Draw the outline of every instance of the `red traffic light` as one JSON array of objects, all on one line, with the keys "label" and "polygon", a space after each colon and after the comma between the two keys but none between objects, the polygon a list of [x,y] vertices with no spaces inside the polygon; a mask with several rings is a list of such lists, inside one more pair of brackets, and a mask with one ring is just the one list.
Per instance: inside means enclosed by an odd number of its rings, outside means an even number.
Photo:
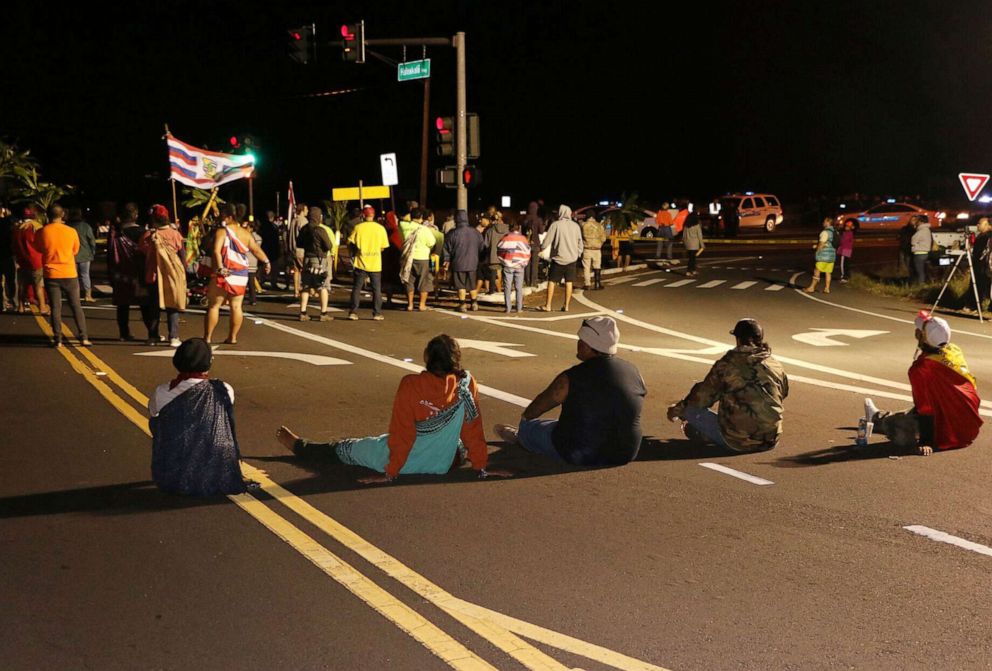
[{"label": "red traffic light", "polygon": [[297,30],[296,32],[292,32],[291,34],[294,39],[298,41],[302,40],[302,35]]},{"label": "red traffic light", "polygon": [[235,136],[231,136],[229,139],[230,145],[233,147],[237,147],[239,144],[238,138]]},{"label": "red traffic light", "polygon": [[350,41],[355,39],[355,35],[351,31],[351,26],[347,24],[341,26],[340,33],[344,39]]}]

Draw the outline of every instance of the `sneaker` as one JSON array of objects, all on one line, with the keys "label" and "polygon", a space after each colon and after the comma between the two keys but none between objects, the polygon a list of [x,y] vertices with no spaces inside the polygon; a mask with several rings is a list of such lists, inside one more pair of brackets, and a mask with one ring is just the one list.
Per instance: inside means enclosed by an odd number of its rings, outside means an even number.
[{"label": "sneaker", "polygon": [[371,318],[375,321],[384,321],[384,316],[380,314],[379,315],[375,315]]},{"label": "sneaker", "polygon": [[80,341],[80,345],[84,347],[90,347],[92,346],[92,342],[88,339],[83,339]]},{"label": "sneaker", "polygon": [[347,319],[350,320],[358,320],[359,318],[357,314],[352,312],[348,314]]},{"label": "sneaker", "polygon": [[864,403],[864,413],[865,419],[869,422],[874,422],[874,418],[878,415],[879,411],[871,398],[865,398]]},{"label": "sneaker", "polygon": [[464,303],[460,303],[462,304],[459,304],[458,311],[462,313],[463,313],[468,311],[468,307]]},{"label": "sneaker", "polygon": [[298,319],[301,322],[305,322],[309,321],[309,316],[305,313],[300,313]]},{"label": "sneaker", "polygon": [[479,305],[477,301],[472,301],[471,308],[472,312],[479,311]]},{"label": "sneaker", "polygon": [[326,313],[321,313],[319,319],[320,322],[328,322],[333,320],[333,317],[329,314],[325,312]]},{"label": "sneaker", "polygon": [[174,338],[170,339],[170,347],[177,348],[182,344],[182,343],[181,339],[177,338]]},{"label": "sneaker", "polygon": [[519,444],[518,432],[517,428],[510,425],[502,424],[498,424],[494,426],[494,432],[499,436],[501,440],[511,445]]}]

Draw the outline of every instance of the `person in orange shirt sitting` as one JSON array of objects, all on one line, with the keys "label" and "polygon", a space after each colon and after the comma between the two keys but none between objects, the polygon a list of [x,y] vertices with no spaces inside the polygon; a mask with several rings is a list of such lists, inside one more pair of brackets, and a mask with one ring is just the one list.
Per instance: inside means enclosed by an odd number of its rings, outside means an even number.
[{"label": "person in orange shirt sitting", "polygon": [[62,296],[63,290],[69,302],[77,326],[80,343],[84,346],[92,346],[87,336],[87,327],[81,304],[75,258],[80,248],[80,240],[75,230],[63,223],[64,211],[60,205],[54,204],[48,210],[49,223],[36,233],[33,245],[42,256],[44,283],[51,305],[51,326],[53,333],[53,347],[61,347],[62,339],[61,322]]},{"label": "person in orange shirt sitting", "polygon": [[461,368],[461,350],[456,340],[446,335],[438,335],[429,342],[424,352],[426,371],[405,376],[401,381],[395,397],[388,433],[372,437],[317,443],[302,439],[286,427],[280,427],[276,435],[281,444],[301,458],[329,458],[343,464],[364,466],[380,474],[358,480],[364,484],[392,482],[400,474],[446,474],[462,461],[461,449],[467,450],[469,461],[481,479],[489,476],[510,477],[509,471],[486,470],[488,452],[478,400],[477,384],[470,373]]}]

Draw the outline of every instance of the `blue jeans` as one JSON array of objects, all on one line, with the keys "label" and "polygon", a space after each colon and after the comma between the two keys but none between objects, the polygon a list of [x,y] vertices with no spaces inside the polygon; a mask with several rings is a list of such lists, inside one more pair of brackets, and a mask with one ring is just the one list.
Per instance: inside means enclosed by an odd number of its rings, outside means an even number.
[{"label": "blue jeans", "polygon": [[726,449],[730,449],[723,437],[719,426],[717,413],[707,408],[702,408],[686,406],[682,413],[684,418],[692,428],[696,429],[701,434],[708,440],[717,445]]},{"label": "blue jeans", "polygon": [[83,295],[86,296],[90,295],[91,291],[91,287],[90,270],[91,262],[77,262],[76,264],[79,281]]},{"label": "blue jeans", "polygon": [[523,312],[523,294],[524,272],[524,268],[507,268],[503,267],[503,288],[506,310],[508,313],[511,309],[511,289],[515,289],[516,293],[516,306],[517,312]]},{"label": "blue jeans", "polygon": [[545,420],[537,419],[529,420],[521,419],[518,428],[518,442],[528,451],[560,463],[565,463],[553,444],[552,433],[557,424],[557,420]]},{"label": "blue jeans", "polygon": [[926,266],[928,259],[928,254],[916,254],[914,253],[912,257],[912,267],[911,284],[921,284],[925,283],[927,279],[926,274]]},{"label": "blue jeans", "polygon": [[350,313],[357,313],[360,304],[361,292],[365,277],[369,277],[372,286],[373,300],[373,315],[376,316],[381,314],[382,303],[381,272],[369,272],[356,268],[352,271],[354,276],[351,299]]}]

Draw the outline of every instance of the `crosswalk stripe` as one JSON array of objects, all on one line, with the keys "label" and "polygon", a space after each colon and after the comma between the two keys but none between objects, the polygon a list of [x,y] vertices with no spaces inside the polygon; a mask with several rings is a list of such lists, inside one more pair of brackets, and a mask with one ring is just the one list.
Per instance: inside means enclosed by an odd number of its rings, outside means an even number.
[{"label": "crosswalk stripe", "polygon": [[746,289],[756,284],[756,281],[744,281],[730,288],[733,289]]},{"label": "crosswalk stripe", "polygon": [[658,283],[666,281],[664,278],[656,278],[633,284],[632,287],[640,287],[649,286]]},{"label": "crosswalk stripe", "polygon": [[782,284],[773,284],[765,288],[766,291],[778,291],[784,289],[788,285]]},{"label": "crosswalk stripe", "polygon": [[713,280],[700,285],[696,288],[706,289],[715,287],[720,285],[726,282],[726,280]]},{"label": "crosswalk stripe", "polygon": [[685,279],[683,280],[677,281],[667,285],[665,285],[665,288],[676,288],[680,287],[685,286],[696,281],[692,279]]},{"label": "crosswalk stripe", "polygon": [[608,284],[612,285],[619,284],[635,280],[641,278],[638,276],[629,276],[627,277],[622,277],[614,279],[605,280],[603,284]]}]

